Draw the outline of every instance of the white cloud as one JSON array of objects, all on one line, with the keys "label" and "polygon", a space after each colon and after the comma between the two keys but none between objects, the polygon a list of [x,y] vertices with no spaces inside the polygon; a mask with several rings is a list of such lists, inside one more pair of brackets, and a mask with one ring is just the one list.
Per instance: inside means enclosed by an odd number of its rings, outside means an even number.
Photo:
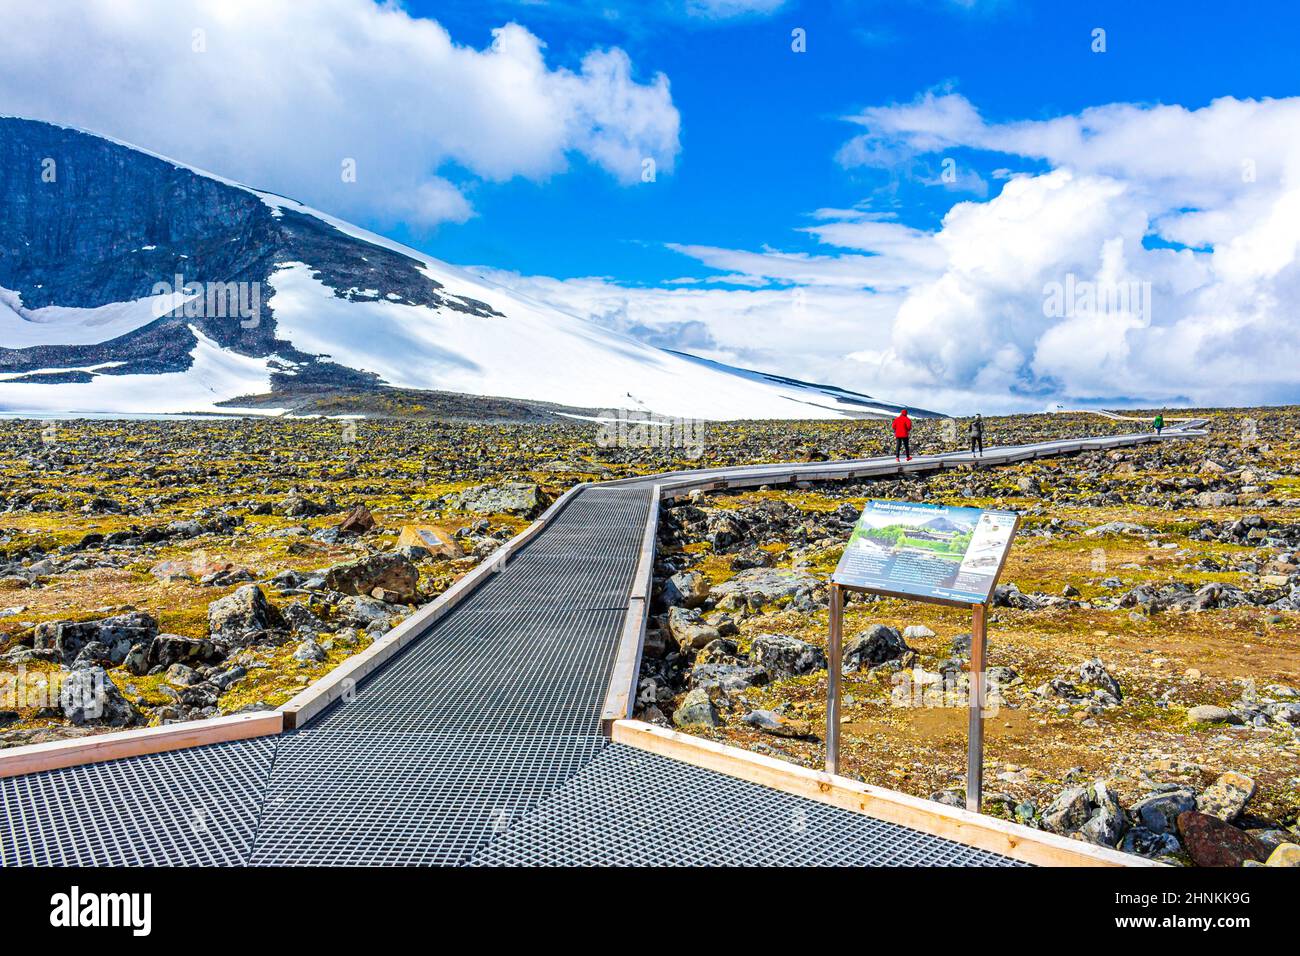
[{"label": "white cloud", "polygon": [[[866,208],[816,210],[803,230],[827,250],[818,254],[677,244],[671,247],[730,277],[743,276],[768,286],[746,289],[631,290],[600,283],[573,296],[581,312],[598,317],[611,298],[644,329],[693,319],[707,324],[714,343],[709,357],[815,378],[929,407],[996,410],[1039,408],[1050,400],[1250,404],[1300,400],[1300,178],[1300,100],[1218,100],[1201,109],[1114,104],[1042,121],[989,123],[960,95],[929,93],[911,103],[864,110],[857,118],[865,130],[840,152],[841,161],[878,163],[891,155],[903,163],[957,148],[1001,155],[1047,172],[1015,172],[1002,165],[1001,191],[989,200],[956,203],[933,232],[914,228]],[[1132,300],[1080,299],[1063,313],[1044,308],[1049,288],[1068,280],[1103,296],[1133,290]],[[546,290],[556,302],[574,293],[570,283]],[[801,312],[792,312],[793,286],[803,287]]]},{"label": "white cloud", "polygon": [[[1048,391],[1077,398],[1187,399],[1204,402],[1276,401],[1300,398],[1297,364],[1300,319],[1290,306],[1300,286],[1300,100],[1217,100],[1205,107],[1108,105],[1049,120],[990,124],[960,95],[930,93],[909,104],[864,110],[857,119],[867,129],[841,151],[841,160],[891,154],[903,156],[967,148],[1046,162],[1051,173],[1012,176],[996,199],[953,206],[934,239],[948,253],[945,273],[909,288],[893,329],[892,348],[901,359],[941,381],[993,390]],[[1046,318],[1042,312],[1044,283],[1062,281],[1067,274],[1096,284],[1150,283],[1152,315],[1142,318],[1112,308]]]},{"label": "white cloud", "polygon": [[[663,74],[638,83],[627,55],[619,49],[589,51],[575,71],[546,64],[543,41],[515,23],[495,29],[491,45],[481,50],[457,43],[439,23],[410,16],[396,4],[357,0],[313,0],[309,3],[267,3],[260,0],[88,0],[8,9],[0,34],[0,108],[9,113],[91,129],[351,217],[431,225],[472,215],[461,180],[543,179],[565,171],[572,155],[583,156],[624,183],[639,181],[642,159],[652,157],[660,174],[670,172],[679,149],[679,117]],[[340,168],[347,158],[356,161],[356,183],[344,183]]]}]

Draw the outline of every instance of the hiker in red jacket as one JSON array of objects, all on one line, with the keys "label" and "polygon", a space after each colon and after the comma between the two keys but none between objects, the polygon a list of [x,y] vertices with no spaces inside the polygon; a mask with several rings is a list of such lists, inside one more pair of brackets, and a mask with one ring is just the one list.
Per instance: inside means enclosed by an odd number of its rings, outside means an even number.
[{"label": "hiker in red jacket", "polygon": [[906,460],[911,462],[910,443],[910,433],[914,424],[908,416],[907,408],[902,408],[900,415],[893,420],[893,429],[896,440],[895,451],[896,461],[900,460],[900,452],[906,454]]}]

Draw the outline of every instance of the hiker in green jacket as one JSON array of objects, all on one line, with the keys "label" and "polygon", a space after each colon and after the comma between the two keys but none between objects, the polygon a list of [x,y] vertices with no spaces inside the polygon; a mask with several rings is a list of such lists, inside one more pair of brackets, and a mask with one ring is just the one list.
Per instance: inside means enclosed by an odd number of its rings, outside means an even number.
[{"label": "hiker in green jacket", "polygon": [[1159,435],[1164,427],[1164,419],[1162,413],[1157,413],[1153,422],[1155,432]]}]

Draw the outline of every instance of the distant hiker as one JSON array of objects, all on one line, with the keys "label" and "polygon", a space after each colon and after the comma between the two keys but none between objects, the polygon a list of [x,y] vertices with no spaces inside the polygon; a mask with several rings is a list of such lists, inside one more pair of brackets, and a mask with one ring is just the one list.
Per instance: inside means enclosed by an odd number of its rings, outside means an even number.
[{"label": "distant hiker", "polygon": [[1157,413],[1153,422],[1155,432],[1159,435],[1163,428],[1165,423],[1162,413]]},{"label": "distant hiker", "polygon": [[900,414],[893,421],[893,429],[896,440],[895,449],[896,461],[900,460],[900,453],[906,453],[906,461],[911,461],[910,444],[910,433],[914,424],[908,416],[907,408],[903,408]]},{"label": "distant hiker", "polygon": [[982,458],[984,450],[984,428],[981,414],[977,414],[969,427],[970,449],[972,454],[977,454]]}]

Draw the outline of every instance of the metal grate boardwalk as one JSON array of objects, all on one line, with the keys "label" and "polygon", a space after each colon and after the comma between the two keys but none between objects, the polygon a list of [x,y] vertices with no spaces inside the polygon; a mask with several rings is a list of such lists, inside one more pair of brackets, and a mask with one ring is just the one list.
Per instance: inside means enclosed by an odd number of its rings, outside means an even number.
[{"label": "metal grate boardwalk", "polygon": [[699,866],[792,866],[873,865],[1016,866],[1008,858],[669,759],[614,743],[533,811],[477,854],[473,865],[569,866],[672,866],[687,860]]},{"label": "metal grate boardwalk", "polygon": [[[274,737],[213,745],[0,779],[0,864],[9,865],[357,865],[628,864],[1009,865],[1004,857],[607,742],[601,734],[601,720],[655,485],[672,475],[583,488],[535,535],[469,595],[356,688],[299,730]],[[987,464],[1076,449],[1080,442],[988,450]],[[789,480],[794,465],[716,470],[699,474],[750,480]],[[891,460],[841,463],[859,474],[894,473]]]}]

